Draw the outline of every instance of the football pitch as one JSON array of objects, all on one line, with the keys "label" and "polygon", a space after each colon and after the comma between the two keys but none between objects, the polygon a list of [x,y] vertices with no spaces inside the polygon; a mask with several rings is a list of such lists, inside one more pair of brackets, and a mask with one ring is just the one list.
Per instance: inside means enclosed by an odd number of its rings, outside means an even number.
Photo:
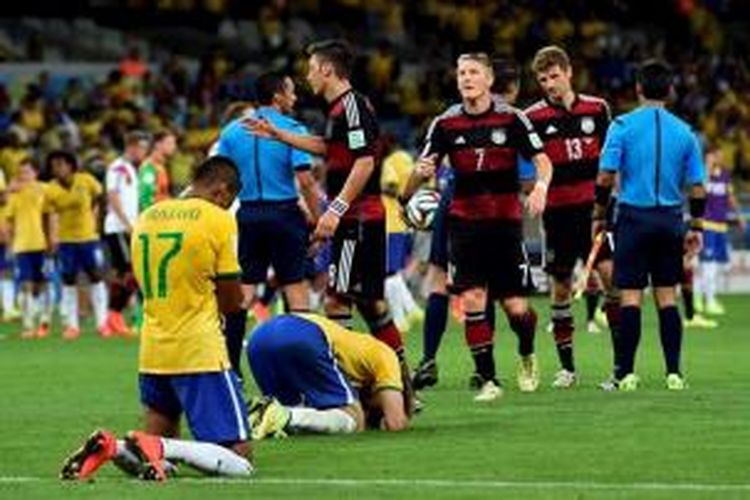
[{"label": "football pitch", "polygon": [[[750,498],[750,384],[747,367],[750,350],[750,296],[724,297],[728,312],[718,330],[685,330],[683,362],[690,389],[678,394],[664,389],[663,365],[653,307],[645,307],[644,332],[636,368],[643,382],[635,393],[602,393],[595,385],[607,377],[611,358],[608,333],[588,334],[583,329],[583,306],[577,305],[576,359],[581,380],[577,389],[557,391],[549,386],[557,365],[552,336],[546,332],[547,301],[535,301],[541,320],[537,340],[543,384],[536,394],[520,394],[515,387],[515,338],[499,313],[498,365],[507,392],[494,404],[475,404],[467,387],[472,364],[459,325],[452,323],[439,356],[440,385],[423,393],[426,409],[414,419],[412,430],[397,435],[370,431],[354,437],[309,436],[259,442],[255,447],[257,476],[247,480],[204,478],[182,466],[180,477],[163,484],[146,484],[126,478],[111,464],[100,470],[94,483],[63,483],[56,478],[62,459],[96,427],[107,427],[120,434],[141,424],[136,382],[137,342],[120,339],[100,340],[90,332],[71,344],[57,338],[29,341],[17,339],[17,326],[2,326],[6,338],[0,342],[0,377],[4,401],[0,431],[0,498],[202,498],[488,498]],[[421,348],[421,327],[413,330],[408,339],[412,366],[416,364]]]}]

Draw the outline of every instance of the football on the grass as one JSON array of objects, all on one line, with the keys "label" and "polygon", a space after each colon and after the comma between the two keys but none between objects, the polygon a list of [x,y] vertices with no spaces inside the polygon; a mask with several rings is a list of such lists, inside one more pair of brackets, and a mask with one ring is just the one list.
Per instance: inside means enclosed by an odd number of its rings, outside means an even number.
[{"label": "football on the grass", "polygon": [[405,210],[406,219],[411,226],[417,229],[426,230],[430,228],[433,222],[440,200],[440,193],[432,189],[419,189],[410,199],[406,205]]}]

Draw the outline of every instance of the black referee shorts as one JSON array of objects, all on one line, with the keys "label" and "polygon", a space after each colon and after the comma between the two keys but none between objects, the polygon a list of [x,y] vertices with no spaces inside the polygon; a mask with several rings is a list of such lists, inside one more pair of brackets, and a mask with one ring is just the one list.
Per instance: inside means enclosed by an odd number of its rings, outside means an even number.
[{"label": "black referee shorts", "polygon": [[683,280],[683,247],[685,228],[680,207],[643,208],[620,204],[618,208],[618,215],[615,228],[615,253],[614,260],[615,286],[620,289],[643,289],[650,284],[654,287],[664,287],[675,286]]}]

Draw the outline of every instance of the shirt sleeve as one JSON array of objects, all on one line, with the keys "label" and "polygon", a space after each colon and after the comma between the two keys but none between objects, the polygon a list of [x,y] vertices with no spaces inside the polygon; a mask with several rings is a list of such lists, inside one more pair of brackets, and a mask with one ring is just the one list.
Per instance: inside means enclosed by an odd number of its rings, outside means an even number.
[{"label": "shirt sleeve", "polygon": [[231,145],[231,130],[228,126],[221,134],[217,142],[213,145],[209,154],[211,156],[222,156],[231,157],[232,150]]},{"label": "shirt sleeve", "polygon": [[438,162],[448,151],[445,145],[444,133],[440,122],[442,117],[438,116],[431,122],[424,140],[424,144],[419,157],[423,158],[434,154],[438,154]]},{"label": "shirt sleeve", "polygon": [[240,268],[237,255],[237,237],[238,231],[236,221],[228,212],[222,211],[217,218],[216,225],[212,224],[211,231],[217,236],[217,248],[215,270],[214,277],[218,279],[222,278],[227,279],[239,277],[240,273]]},{"label": "shirt sleeve", "polygon": [[605,141],[600,157],[599,169],[602,171],[613,172],[619,171],[622,166],[623,156],[624,151],[623,144],[623,138],[624,128],[621,119],[615,119],[610,125],[608,129]]},{"label": "shirt sleeve", "polygon": [[510,130],[510,142],[517,150],[520,156],[528,160],[543,152],[543,143],[532,123],[523,111],[517,110],[515,112],[516,118],[513,123]]},{"label": "shirt sleeve", "polygon": [[100,196],[103,192],[103,188],[100,182],[96,178],[91,175],[87,175],[87,181],[88,187],[93,197]]},{"label": "shirt sleeve", "polygon": [[[310,170],[313,160],[312,156],[308,152],[292,148],[291,153],[291,160],[292,166],[295,171],[301,171]],[[293,125],[292,130],[294,133],[302,135],[309,135],[309,132],[305,126],[297,123]]]},{"label": "shirt sleeve", "polygon": [[379,130],[376,117],[373,108],[363,99],[351,92],[343,98],[344,111],[343,115],[346,123],[346,141],[347,147],[352,155],[355,159],[374,155],[375,151],[375,146],[379,137]]},{"label": "shirt sleeve", "polygon": [[111,165],[107,170],[105,176],[105,184],[107,192],[118,192],[120,188],[121,180],[121,176],[118,171],[118,167],[115,165]]},{"label": "shirt sleeve", "polygon": [[701,151],[701,147],[695,134],[691,134],[688,144],[688,148],[686,156],[687,178],[688,184],[692,185],[697,184],[705,184],[706,180],[706,169],[704,168]]},{"label": "shirt sleeve", "polygon": [[399,391],[403,391],[403,383],[401,377],[401,370],[398,359],[394,352],[389,347],[382,345],[377,345],[377,352],[371,353],[371,361],[373,365],[374,377],[374,391],[389,389]]}]

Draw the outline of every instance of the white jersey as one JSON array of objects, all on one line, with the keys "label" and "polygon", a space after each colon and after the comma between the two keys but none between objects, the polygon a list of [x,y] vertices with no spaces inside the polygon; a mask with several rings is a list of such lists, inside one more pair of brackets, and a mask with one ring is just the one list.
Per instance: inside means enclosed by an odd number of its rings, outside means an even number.
[{"label": "white jersey", "polygon": [[[121,205],[128,220],[132,226],[137,218],[139,204],[138,179],[135,167],[124,157],[119,157],[109,165],[106,174],[106,190],[108,195],[114,192],[118,193]],[[127,228],[122,222],[109,203],[108,203],[104,226],[104,233],[109,234],[125,232]]]}]

